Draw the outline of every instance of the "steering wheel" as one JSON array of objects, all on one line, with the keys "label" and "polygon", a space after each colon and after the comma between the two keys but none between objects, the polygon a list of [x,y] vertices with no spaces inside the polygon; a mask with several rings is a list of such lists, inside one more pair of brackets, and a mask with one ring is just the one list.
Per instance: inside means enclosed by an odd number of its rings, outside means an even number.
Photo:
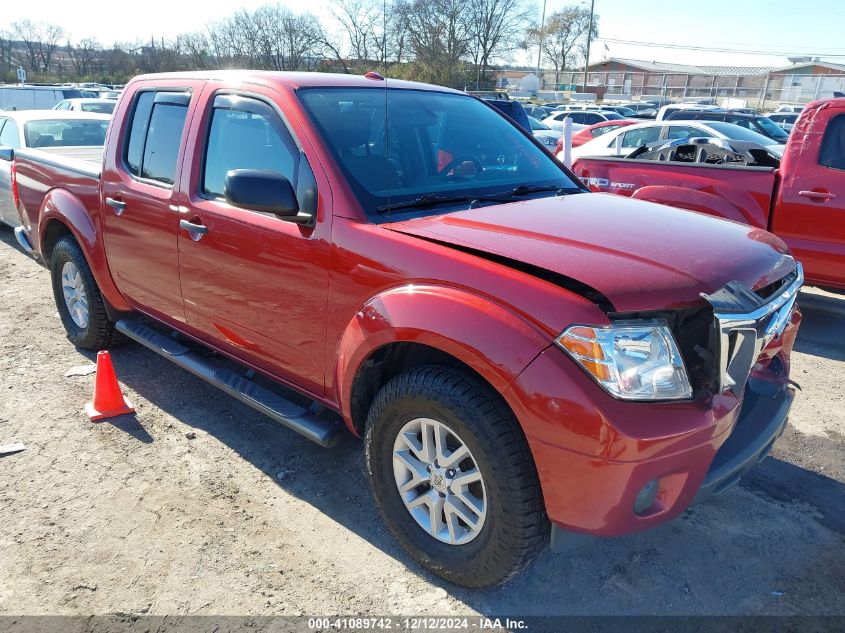
[{"label": "steering wheel", "polygon": [[[461,155],[448,162],[438,173],[448,175],[453,171],[452,176],[458,176],[463,177],[480,174],[483,170],[482,162],[477,157],[470,155]],[[458,168],[467,163],[472,163],[475,168],[475,172],[472,174],[457,173]]]}]

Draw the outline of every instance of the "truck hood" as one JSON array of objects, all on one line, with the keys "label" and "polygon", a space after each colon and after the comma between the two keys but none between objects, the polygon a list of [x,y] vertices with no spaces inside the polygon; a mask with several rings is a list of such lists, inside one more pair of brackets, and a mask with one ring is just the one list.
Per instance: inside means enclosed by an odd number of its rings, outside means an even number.
[{"label": "truck hood", "polygon": [[586,193],[534,199],[382,224],[384,228],[451,247],[539,276],[571,289],[593,300],[607,311],[628,312],[684,308],[703,303],[701,293],[712,293],[731,281],[738,281],[752,289],[763,287],[783,277],[796,266],[784,242],[767,231],[697,213],[608,194]]}]

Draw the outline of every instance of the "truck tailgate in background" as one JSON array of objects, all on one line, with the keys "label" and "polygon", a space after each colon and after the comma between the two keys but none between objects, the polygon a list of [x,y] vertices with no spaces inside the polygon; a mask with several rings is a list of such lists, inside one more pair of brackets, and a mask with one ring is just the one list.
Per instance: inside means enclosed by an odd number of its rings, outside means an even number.
[{"label": "truck tailgate in background", "polygon": [[771,200],[775,186],[776,172],[773,168],[737,166],[690,164],[619,158],[579,158],[572,167],[576,175],[594,191],[612,193],[702,212],[762,228],[767,228]]}]

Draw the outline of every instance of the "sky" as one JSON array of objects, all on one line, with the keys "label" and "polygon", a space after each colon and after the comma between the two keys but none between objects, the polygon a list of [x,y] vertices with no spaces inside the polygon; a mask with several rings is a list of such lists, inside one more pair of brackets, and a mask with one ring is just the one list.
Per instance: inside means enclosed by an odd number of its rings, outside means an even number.
[{"label": "sky", "polygon": [[[612,57],[703,65],[766,66],[788,66],[787,55],[810,55],[845,64],[845,40],[842,36],[845,23],[845,0],[644,0],[595,0],[595,12],[600,16],[599,39],[592,44],[591,61]],[[152,36],[170,38],[181,32],[203,29],[206,24],[230,14],[241,7],[252,10],[268,1],[264,0],[231,0],[224,2],[185,0],[146,0],[142,3],[120,4],[104,0],[15,2],[7,1],[0,16],[0,30],[8,30],[11,22],[22,19],[45,20],[59,24],[76,40],[94,36],[102,43],[148,39]],[[296,12],[306,9],[318,15],[326,25],[331,15],[329,1],[303,3],[299,0],[280,0]],[[629,43],[638,42],[761,52],[766,54],[693,50],[647,46]],[[547,0],[547,15],[567,5],[578,4],[589,6],[589,0]],[[536,51],[518,54],[515,63],[536,64]],[[533,7],[539,21],[543,0],[533,0]],[[143,10],[130,9],[142,5]]]}]

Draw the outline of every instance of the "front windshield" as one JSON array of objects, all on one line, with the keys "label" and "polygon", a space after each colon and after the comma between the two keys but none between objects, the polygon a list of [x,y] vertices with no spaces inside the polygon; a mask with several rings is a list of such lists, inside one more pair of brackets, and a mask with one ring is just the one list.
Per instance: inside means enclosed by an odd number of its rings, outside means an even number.
[{"label": "front windshield", "polygon": [[784,131],[784,130],[769,119],[765,117],[760,117],[755,119],[755,121],[760,128],[764,131],[766,135],[772,138],[785,140],[788,136]]},{"label": "front windshield", "polygon": [[731,123],[716,121],[707,121],[706,126],[722,134],[729,139],[745,141],[755,142],[763,146],[768,146],[773,144],[773,140],[761,134],[740,126]]},{"label": "front windshield", "polygon": [[621,115],[627,117],[633,116],[637,113],[632,109],[628,107],[620,106],[614,110]]},{"label": "front windshield", "polygon": [[425,90],[370,88],[321,88],[300,89],[298,94],[345,175],[365,212],[376,215],[380,207],[413,201],[423,196],[439,195],[453,197],[493,195],[519,187],[581,188],[554,159],[494,109],[481,101],[465,95]]},{"label": "front windshield", "polygon": [[62,120],[44,119],[30,121],[25,124],[24,133],[27,147],[36,148],[63,146],[100,146],[104,144],[108,124],[107,120],[80,119],[76,120]]},{"label": "front windshield", "polygon": [[620,120],[624,119],[624,117],[616,112],[609,111],[607,112],[602,112],[603,116],[608,120]]}]

